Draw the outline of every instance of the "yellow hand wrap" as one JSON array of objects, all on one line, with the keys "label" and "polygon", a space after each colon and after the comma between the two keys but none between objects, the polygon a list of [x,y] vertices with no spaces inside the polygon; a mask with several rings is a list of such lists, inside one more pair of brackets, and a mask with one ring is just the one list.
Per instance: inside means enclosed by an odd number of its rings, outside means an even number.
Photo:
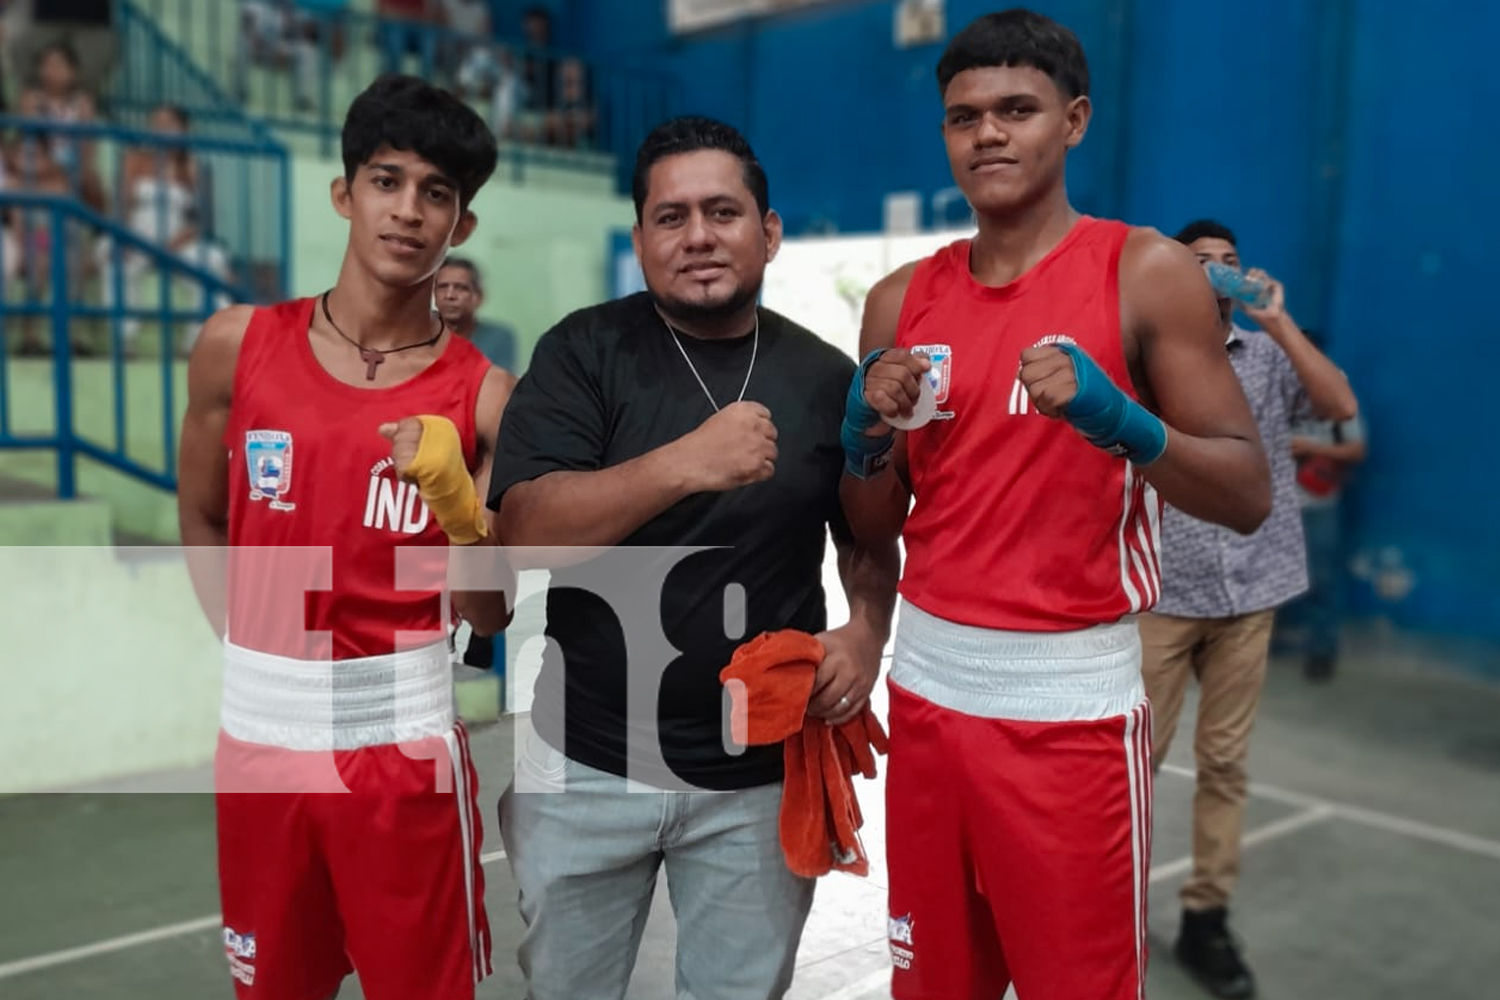
[{"label": "yellow hand wrap", "polygon": [[422,415],[417,417],[423,429],[416,456],[405,473],[405,478],[417,485],[422,499],[452,542],[465,545],[474,543],[488,535],[487,519],[464,460],[461,440],[456,426],[446,416]]}]

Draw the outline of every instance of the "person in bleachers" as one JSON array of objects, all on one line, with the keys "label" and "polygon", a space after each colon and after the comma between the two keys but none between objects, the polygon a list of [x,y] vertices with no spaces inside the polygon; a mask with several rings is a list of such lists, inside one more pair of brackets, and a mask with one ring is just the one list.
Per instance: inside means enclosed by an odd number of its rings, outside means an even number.
[{"label": "person in bleachers", "polygon": [[[230,267],[226,249],[206,236],[213,206],[204,166],[185,146],[141,145],[124,153],[118,197],[121,220],[134,234],[173,253],[182,262],[223,280],[229,279]],[[116,266],[123,272],[120,276],[127,308],[158,308],[160,294],[152,256],[139,250],[121,248],[117,266],[114,242],[105,237],[96,244],[96,258],[105,305],[116,303]],[[154,110],[147,125],[151,131],[176,137],[188,133],[189,115],[178,106],[164,105]],[[179,291],[197,290],[205,313],[232,304],[225,293],[211,294],[202,283],[174,270],[168,293],[176,300]],[[127,318],[122,328],[127,348],[139,330],[139,319]],[[198,323],[186,329],[180,348],[185,354],[197,338]]]},{"label": "person in bleachers", "polygon": [[569,148],[590,148],[594,143],[595,110],[585,65],[579,58],[567,57],[558,62],[554,104],[548,113],[548,140],[551,145]]},{"label": "person in bleachers", "polygon": [[[16,208],[7,211],[3,217],[3,233],[0,237],[0,271],[3,275],[4,291],[8,292],[13,282],[18,282],[25,302],[36,304],[49,303],[52,287],[51,274],[53,228],[48,210]],[[0,142],[0,190],[16,193],[63,194],[68,193],[68,181],[60,166],[52,160],[47,146],[6,135]],[[14,350],[19,356],[49,355],[49,331],[44,320],[30,315],[19,318],[20,341]]]},{"label": "person in bleachers", "polygon": [[419,56],[422,72],[434,66],[435,36],[426,29],[438,23],[441,16],[441,0],[376,0],[375,10],[380,22],[377,31],[377,43],[381,51],[386,72],[397,73],[404,72],[406,57],[413,54]]},{"label": "person in bleachers", "polygon": [[[40,123],[89,124],[98,120],[95,99],[81,86],[79,57],[70,42],[60,41],[42,48],[37,54],[31,83],[21,94],[18,103],[18,116],[35,119]],[[104,191],[95,163],[93,142],[79,136],[48,132],[44,125],[26,141],[27,153],[35,165],[35,175],[41,177],[45,160],[49,160],[61,169],[84,202],[97,211],[107,211]]]},{"label": "person in bleachers", "polygon": [[236,89],[241,100],[247,100],[248,88],[245,76],[246,67],[252,65],[292,70],[295,106],[299,110],[311,109],[316,91],[319,52],[316,42],[317,25],[309,15],[299,9],[296,0],[240,0],[241,29],[236,39],[238,52]]},{"label": "person in bleachers", "polygon": [[115,0],[3,0],[0,4],[6,23],[7,52],[12,67],[31,67],[42,51],[60,42],[67,43],[78,56],[78,84],[81,90],[97,97],[105,92],[116,66],[121,44],[116,22]]}]

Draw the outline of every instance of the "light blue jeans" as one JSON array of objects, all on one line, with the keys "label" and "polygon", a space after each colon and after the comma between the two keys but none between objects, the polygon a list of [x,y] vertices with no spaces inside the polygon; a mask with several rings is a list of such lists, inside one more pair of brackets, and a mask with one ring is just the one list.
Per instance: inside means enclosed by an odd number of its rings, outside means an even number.
[{"label": "light blue jeans", "polygon": [[621,1000],[626,993],[662,863],[677,924],[676,1000],[780,1000],[791,985],[797,948],[814,894],[815,881],[794,876],[786,865],[779,838],[780,783],[737,792],[685,792],[652,790],[571,760],[531,732],[516,762],[516,777],[500,799],[501,835],[520,894],[520,911],[526,927],[518,952],[530,1000]]}]

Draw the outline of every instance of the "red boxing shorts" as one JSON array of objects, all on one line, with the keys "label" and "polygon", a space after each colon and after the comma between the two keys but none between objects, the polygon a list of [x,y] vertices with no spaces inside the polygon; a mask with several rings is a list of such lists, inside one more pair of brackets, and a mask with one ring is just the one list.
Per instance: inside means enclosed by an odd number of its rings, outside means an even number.
[{"label": "red boxing shorts", "polygon": [[887,843],[890,890],[889,932],[896,1000],[997,1000],[1012,983],[1025,1000],[1140,1000],[1145,994],[1147,897],[1151,828],[1150,710],[1140,687],[1138,638],[1133,622],[1059,635],[1006,633],[954,625],[903,604],[890,685],[890,749],[887,783]]},{"label": "red boxing shorts", "polygon": [[[454,719],[446,644],[434,649],[332,664],[340,686],[316,699],[290,692],[289,675],[308,676],[308,666],[231,648],[226,673],[224,721],[215,761],[221,898],[225,955],[240,1000],[322,1000],[355,968],[368,1000],[473,1000],[476,983],[491,973],[489,928],[484,907],[478,779],[469,755],[466,729]],[[361,672],[387,681],[340,688]]]}]

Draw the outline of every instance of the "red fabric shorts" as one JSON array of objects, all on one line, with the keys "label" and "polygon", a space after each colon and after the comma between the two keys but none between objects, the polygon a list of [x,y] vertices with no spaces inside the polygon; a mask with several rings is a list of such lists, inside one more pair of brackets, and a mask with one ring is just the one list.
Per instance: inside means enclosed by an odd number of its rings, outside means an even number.
[{"label": "red fabric shorts", "polygon": [[1035,722],[976,717],[942,708],[892,683],[887,791],[887,843],[890,886],[889,936],[894,968],[893,995],[900,1000],[998,1000],[1012,982],[1025,1000],[1137,1000],[1145,996],[1147,888],[1150,862],[1151,728],[1149,705],[1144,702],[1127,715],[1084,722]]},{"label": "red fabric shorts", "polygon": [[[216,761],[219,862],[225,952],[240,1000],[325,1000],[355,968],[368,1000],[472,1000],[476,983],[490,973],[490,934],[484,905],[477,775],[469,756],[466,730],[460,723],[448,734],[404,744],[317,753],[250,744],[220,733]],[[307,774],[337,775],[339,789],[308,790]]]}]

